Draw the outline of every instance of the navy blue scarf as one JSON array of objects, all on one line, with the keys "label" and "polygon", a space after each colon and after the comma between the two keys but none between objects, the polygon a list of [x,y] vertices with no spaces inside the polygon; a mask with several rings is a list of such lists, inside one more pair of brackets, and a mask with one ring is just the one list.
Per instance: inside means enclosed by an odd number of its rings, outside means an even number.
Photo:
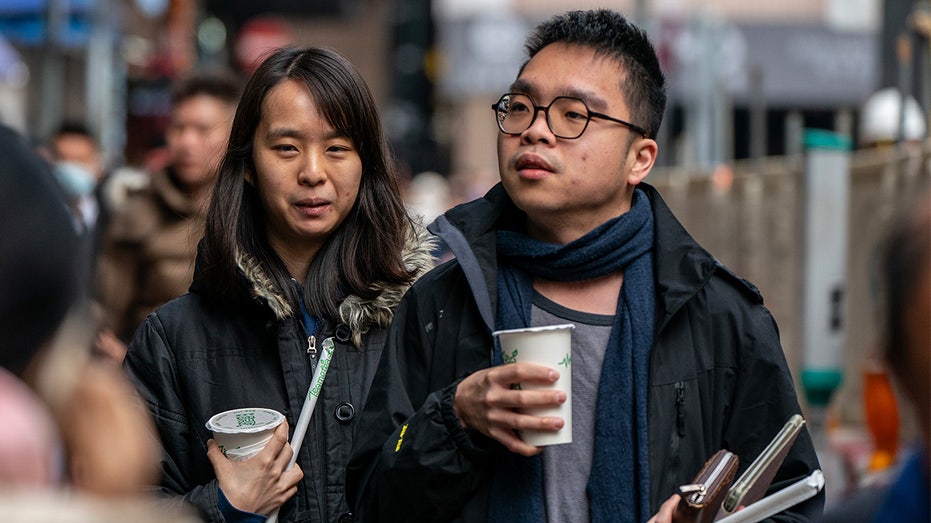
[{"label": "navy blue scarf", "polygon": [[[496,329],[529,327],[531,313],[533,276],[554,281],[583,281],[622,271],[624,275],[615,321],[604,360],[598,393],[592,468],[587,487],[592,522],[643,522],[650,516],[647,423],[647,392],[649,355],[653,339],[654,311],[653,244],[653,217],[649,200],[641,190],[635,190],[630,211],[597,227],[579,239],[564,245],[556,245],[538,241],[518,232],[499,230],[496,235],[499,265]],[[492,461],[492,478],[488,518],[492,522],[544,522],[542,459],[539,455],[527,459],[501,447]],[[502,363],[500,346],[495,347],[493,364]]]}]

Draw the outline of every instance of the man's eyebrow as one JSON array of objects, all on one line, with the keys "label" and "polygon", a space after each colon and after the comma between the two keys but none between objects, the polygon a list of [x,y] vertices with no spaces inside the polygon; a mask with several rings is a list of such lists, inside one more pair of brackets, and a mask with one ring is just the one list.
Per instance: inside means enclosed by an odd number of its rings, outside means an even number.
[{"label": "man's eyebrow", "polygon": [[517,79],[509,86],[509,91],[514,92],[518,92],[531,93],[533,89],[529,83],[521,79]]},{"label": "man's eyebrow", "polygon": [[588,90],[574,88],[570,88],[563,96],[569,96],[581,99],[586,102],[590,109],[601,111],[607,110],[608,105],[606,100],[599,95],[592,91]]},{"label": "man's eyebrow", "polygon": [[[608,105],[605,99],[593,91],[589,90],[570,87],[564,91],[560,92],[558,96],[565,96],[578,98],[586,102],[590,109],[599,111],[603,111],[607,109]],[[513,82],[509,88],[509,92],[518,92],[530,94],[531,96],[540,95],[530,83],[523,79],[518,79]],[[539,99],[534,102],[541,103]]]}]

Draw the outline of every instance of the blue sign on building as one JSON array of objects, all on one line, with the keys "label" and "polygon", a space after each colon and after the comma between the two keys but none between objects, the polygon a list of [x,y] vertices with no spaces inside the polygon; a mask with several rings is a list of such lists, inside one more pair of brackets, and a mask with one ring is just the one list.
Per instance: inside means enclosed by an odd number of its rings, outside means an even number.
[{"label": "blue sign on building", "polygon": [[3,0],[0,4],[0,35],[13,43],[24,46],[38,46],[46,43],[50,16],[49,9],[57,7],[63,10],[61,14],[61,26],[56,43],[68,47],[79,47],[86,44],[91,30],[94,0],[60,0],[56,3],[51,0]]}]

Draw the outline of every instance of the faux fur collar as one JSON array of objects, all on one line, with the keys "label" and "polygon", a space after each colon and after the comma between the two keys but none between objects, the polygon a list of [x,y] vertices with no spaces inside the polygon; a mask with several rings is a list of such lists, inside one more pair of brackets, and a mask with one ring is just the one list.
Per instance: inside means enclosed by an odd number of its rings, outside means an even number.
[{"label": "faux fur collar", "polygon": [[[372,326],[387,328],[393,317],[394,311],[409,285],[384,285],[379,295],[373,299],[363,299],[353,294],[344,299],[339,308],[340,320],[350,328],[352,335],[352,342],[357,346],[361,346],[363,336]],[[265,303],[279,320],[294,316],[294,310],[284,296],[280,294],[257,260],[242,251],[236,253],[237,266],[249,282],[251,295]],[[403,255],[406,267],[415,273],[415,279],[420,277],[434,266],[434,259],[431,252],[434,247],[434,240],[422,226],[415,225],[409,234]]]}]

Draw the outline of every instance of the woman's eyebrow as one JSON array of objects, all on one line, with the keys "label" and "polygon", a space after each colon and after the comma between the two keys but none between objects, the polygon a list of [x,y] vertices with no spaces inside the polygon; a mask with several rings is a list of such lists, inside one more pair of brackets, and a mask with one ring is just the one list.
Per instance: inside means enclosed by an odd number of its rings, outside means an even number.
[{"label": "woman's eyebrow", "polygon": [[265,139],[292,138],[299,138],[303,137],[303,133],[296,129],[284,127],[270,128],[265,134]]}]

